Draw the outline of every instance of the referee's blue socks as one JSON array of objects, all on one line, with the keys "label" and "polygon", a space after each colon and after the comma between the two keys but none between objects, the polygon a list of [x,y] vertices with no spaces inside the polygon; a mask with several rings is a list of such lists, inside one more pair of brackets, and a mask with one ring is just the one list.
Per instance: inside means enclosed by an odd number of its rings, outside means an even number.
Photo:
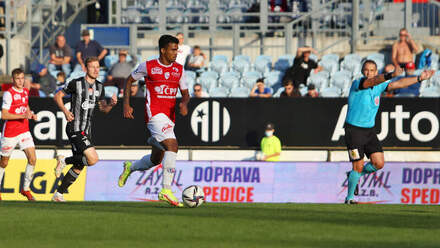
[{"label": "referee's blue socks", "polygon": [[373,173],[377,171],[377,170],[374,165],[370,162],[369,162],[365,164],[362,171],[361,175],[364,176],[362,175]]},{"label": "referee's blue socks", "polygon": [[354,198],[354,192],[361,176],[361,173],[358,172],[354,170],[352,170],[349,175],[348,180],[348,193],[346,199],[347,200],[353,200]]}]

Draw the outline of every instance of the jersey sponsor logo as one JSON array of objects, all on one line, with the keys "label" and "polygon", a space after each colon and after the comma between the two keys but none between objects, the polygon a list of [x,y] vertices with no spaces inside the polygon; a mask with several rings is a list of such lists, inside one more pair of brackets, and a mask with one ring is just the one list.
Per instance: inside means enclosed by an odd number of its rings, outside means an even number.
[{"label": "jersey sponsor logo", "polygon": [[162,68],[158,67],[155,67],[151,69],[151,74],[163,74]]},{"label": "jersey sponsor logo", "polygon": [[374,100],[375,105],[378,106],[380,102],[380,96],[376,96]]},{"label": "jersey sponsor logo", "polygon": [[28,107],[22,106],[20,107],[15,109],[15,113],[18,114],[24,114],[26,112],[27,108]]},{"label": "jersey sponsor logo", "polygon": [[81,106],[83,109],[90,109],[95,107],[95,104],[90,104],[89,101],[84,101]]},{"label": "jersey sponsor logo", "polygon": [[162,133],[164,133],[168,130],[173,128],[173,126],[169,124],[168,124],[162,128]]},{"label": "jersey sponsor logo", "polygon": [[177,72],[172,72],[172,76],[174,77],[178,77],[176,78],[180,77],[181,74]]},{"label": "jersey sponsor logo", "polygon": [[22,99],[23,104],[24,103],[26,102],[26,98],[24,96]]},{"label": "jersey sponsor logo", "polygon": [[3,151],[8,151],[14,148],[11,146],[4,146],[0,149]]},{"label": "jersey sponsor logo", "polygon": [[14,100],[20,100],[21,96],[20,94],[14,94],[14,97],[13,95]]},{"label": "jersey sponsor logo", "polygon": [[216,142],[218,141],[227,134],[230,128],[230,116],[229,112],[227,108],[222,106],[218,101],[204,101],[197,106],[193,111],[191,115],[191,128],[194,134],[200,138],[204,142]]},{"label": "jersey sponsor logo", "polygon": [[[412,112],[403,110],[403,105],[395,105],[394,111],[382,111],[380,114],[380,133],[377,134],[378,139],[381,141],[385,139],[390,135],[394,135],[400,141],[406,141],[415,140],[421,142],[430,142],[436,138],[437,138],[440,131],[440,121],[435,113],[428,111]],[[347,104],[342,107],[330,141],[336,142],[345,134],[344,128],[348,106]],[[429,123],[429,128],[425,130],[421,129],[420,121],[421,122]],[[409,126],[409,131],[403,127],[407,125]],[[394,121],[394,134],[392,133],[393,127],[392,126]]]},{"label": "jersey sponsor logo", "polygon": [[165,72],[164,77],[165,75],[165,79],[169,79],[170,75],[170,73],[169,72]]},{"label": "jersey sponsor logo", "polygon": [[157,86],[154,88],[155,92],[159,95],[156,97],[161,98],[175,98],[175,96],[177,93],[178,88],[173,88],[169,87],[166,85],[159,85],[161,86]]}]

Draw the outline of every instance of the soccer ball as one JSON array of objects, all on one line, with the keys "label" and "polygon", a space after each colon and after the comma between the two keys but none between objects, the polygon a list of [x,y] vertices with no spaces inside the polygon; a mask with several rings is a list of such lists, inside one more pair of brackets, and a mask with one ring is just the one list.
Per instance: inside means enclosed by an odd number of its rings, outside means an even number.
[{"label": "soccer ball", "polygon": [[195,185],[191,185],[183,190],[182,194],[182,198],[183,202],[187,207],[194,208],[200,206],[204,201],[204,194],[203,189],[199,186]]}]

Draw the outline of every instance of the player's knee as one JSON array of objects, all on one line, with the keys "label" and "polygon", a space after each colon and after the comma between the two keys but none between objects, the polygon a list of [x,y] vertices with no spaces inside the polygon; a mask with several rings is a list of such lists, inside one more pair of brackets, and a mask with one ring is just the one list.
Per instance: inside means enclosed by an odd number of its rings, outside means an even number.
[{"label": "player's knee", "polygon": [[374,167],[378,170],[382,169],[384,166],[384,161],[382,160],[380,161],[374,161],[373,163]]},{"label": "player's knee", "polygon": [[153,164],[156,165],[160,164],[162,162],[163,156],[151,156],[151,157],[150,159]]},{"label": "player's knee", "polygon": [[97,157],[92,157],[87,159],[88,163],[88,166],[92,166],[96,164],[99,160],[100,159],[96,156]]},{"label": "player's knee", "polygon": [[36,162],[36,157],[35,157],[31,156],[33,157],[28,158],[28,163],[31,165],[35,166]]},{"label": "player's knee", "polygon": [[0,167],[5,168],[7,167],[9,159],[9,157],[4,157],[2,156],[0,160]]},{"label": "player's knee", "polygon": [[178,150],[178,146],[177,142],[172,142],[174,143],[170,143],[165,146],[166,151],[176,152],[177,154]]}]

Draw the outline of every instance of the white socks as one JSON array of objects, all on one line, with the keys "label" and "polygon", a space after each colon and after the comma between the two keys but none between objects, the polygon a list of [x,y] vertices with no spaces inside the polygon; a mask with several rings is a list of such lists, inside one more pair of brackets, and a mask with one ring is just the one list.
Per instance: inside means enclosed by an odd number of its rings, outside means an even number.
[{"label": "white socks", "polygon": [[33,174],[35,166],[31,165],[32,164],[27,164],[25,171],[24,183],[23,188],[24,191],[29,191],[30,189],[30,184],[32,180],[33,176]]},{"label": "white socks", "polygon": [[163,168],[163,178],[162,187],[166,189],[171,189],[171,186],[175,171],[175,165],[177,154],[176,152],[166,151],[162,162]]},{"label": "white socks", "polygon": [[147,155],[146,155],[139,160],[134,162],[131,167],[131,171],[142,171],[147,170],[155,166],[156,165],[152,163],[150,159],[151,155],[151,154]]},{"label": "white socks", "polygon": [[1,183],[2,182],[5,170],[5,168],[1,167],[0,168],[0,185]]}]

